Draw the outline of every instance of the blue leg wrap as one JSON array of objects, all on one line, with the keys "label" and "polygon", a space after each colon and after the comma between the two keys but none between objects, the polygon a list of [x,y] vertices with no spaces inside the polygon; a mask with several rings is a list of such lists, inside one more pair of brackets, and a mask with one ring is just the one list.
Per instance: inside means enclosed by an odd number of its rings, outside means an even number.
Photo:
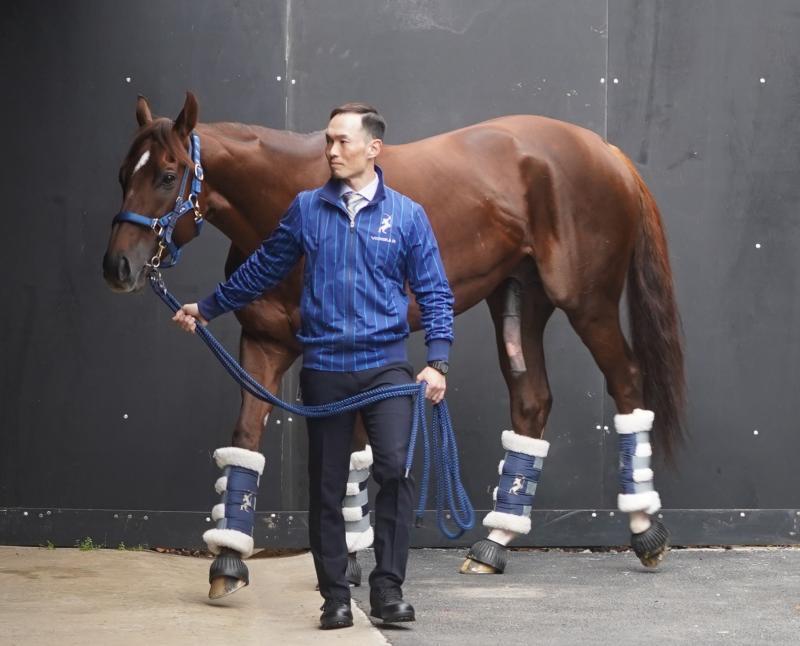
[{"label": "blue leg wrap", "polygon": [[529,456],[519,452],[507,451],[504,458],[496,496],[495,511],[524,516],[530,515],[539,478],[542,469],[543,459],[539,457]]},{"label": "blue leg wrap", "polygon": [[618,497],[618,506],[621,511],[630,512],[640,511],[652,514],[659,510],[661,506],[659,495],[653,486],[653,472],[650,465],[652,451],[649,438],[654,416],[651,411],[636,408],[632,414],[615,415],[615,425],[618,435],[619,461],[619,477],[620,493]]},{"label": "blue leg wrap", "polygon": [[219,467],[223,469],[224,475],[215,483],[215,488],[221,495],[221,502],[212,509],[212,518],[216,523],[216,528],[206,531],[203,537],[212,552],[216,554],[223,548],[233,549],[246,558],[253,552],[253,534],[257,492],[260,478],[264,465],[264,457],[259,453],[235,447],[225,447],[216,451],[214,457]]},{"label": "blue leg wrap", "polygon": [[254,516],[259,479],[259,474],[252,470],[235,466],[228,466],[224,469],[227,480],[227,488],[222,494],[222,503],[224,507],[224,516],[217,521],[217,528],[236,530],[252,537],[254,522]]},{"label": "blue leg wrap", "polygon": [[503,434],[503,445],[506,450],[505,459],[499,464],[500,477],[498,486],[495,490],[495,501],[494,510],[487,515],[483,522],[484,526],[510,531],[521,534],[527,534],[530,530],[530,516],[544,460],[550,444],[542,440],[522,436],[506,430]]}]

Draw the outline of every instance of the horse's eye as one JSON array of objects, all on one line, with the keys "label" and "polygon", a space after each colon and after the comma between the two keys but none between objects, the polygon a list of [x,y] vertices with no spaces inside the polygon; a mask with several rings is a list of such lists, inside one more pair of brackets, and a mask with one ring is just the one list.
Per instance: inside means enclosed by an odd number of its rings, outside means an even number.
[{"label": "horse's eye", "polygon": [[176,178],[176,176],[172,173],[165,173],[163,177],[163,183],[166,184],[170,184],[174,182]]}]

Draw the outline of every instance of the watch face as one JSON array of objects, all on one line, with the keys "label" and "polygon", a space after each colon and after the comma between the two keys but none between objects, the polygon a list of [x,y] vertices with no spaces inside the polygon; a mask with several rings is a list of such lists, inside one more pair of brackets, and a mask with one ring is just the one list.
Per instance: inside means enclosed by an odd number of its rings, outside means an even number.
[{"label": "watch face", "polygon": [[444,375],[447,374],[449,367],[448,363],[444,361],[434,361],[429,365]]}]

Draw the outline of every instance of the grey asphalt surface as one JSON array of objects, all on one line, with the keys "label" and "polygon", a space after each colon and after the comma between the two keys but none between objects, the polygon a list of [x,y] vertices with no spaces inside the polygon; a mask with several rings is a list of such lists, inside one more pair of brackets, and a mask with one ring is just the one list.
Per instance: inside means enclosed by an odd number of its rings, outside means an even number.
[{"label": "grey asphalt surface", "polygon": [[[800,549],[782,548],[673,549],[657,571],[644,569],[631,552],[512,551],[505,575],[468,576],[457,573],[465,550],[412,549],[404,597],[416,606],[417,622],[386,627],[376,623],[387,640],[394,645],[549,644],[626,644],[800,644]],[[370,550],[360,556],[364,573],[364,586],[352,589],[354,600],[369,614],[367,576],[375,560]]]}]

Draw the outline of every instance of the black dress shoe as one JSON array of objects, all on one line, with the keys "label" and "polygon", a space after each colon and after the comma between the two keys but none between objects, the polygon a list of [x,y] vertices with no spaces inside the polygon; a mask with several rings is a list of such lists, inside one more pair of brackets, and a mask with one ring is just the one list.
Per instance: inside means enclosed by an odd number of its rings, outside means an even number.
[{"label": "black dress shoe", "polygon": [[403,600],[401,590],[394,588],[390,588],[385,590],[380,590],[373,592],[370,596],[371,607],[370,616],[377,618],[382,619],[384,623],[391,623],[415,621],[415,610],[411,604]]},{"label": "black dress shoe", "polygon": [[349,627],[353,625],[353,618],[351,610],[350,603],[336,600],[326,600],[322,607],[320,608],[323,612],[320,618],[320,625],[321,629],[334,629],[338,628]]}]

